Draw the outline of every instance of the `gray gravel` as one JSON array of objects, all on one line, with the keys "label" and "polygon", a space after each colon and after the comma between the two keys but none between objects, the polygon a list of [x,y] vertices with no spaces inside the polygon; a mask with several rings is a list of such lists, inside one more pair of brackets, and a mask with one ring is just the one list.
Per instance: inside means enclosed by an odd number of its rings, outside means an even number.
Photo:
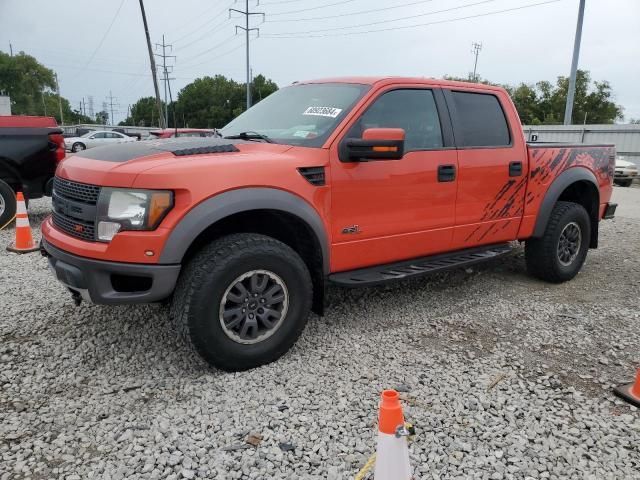
[{"label": "gray gravel", "polygon": [[[40,254],[19,256],[3,251],[14,235],[13,228],[0,232],[0,479],[238,478],[259,479],[301,478],[334,480],[352,478],[375,448],[376,405],[381,388],[401,387],[408,419],[417,425],[418,435],[409,448],[417,478],[535,479],[539,478],[640,479],[640,412],[612,396],[611,386],[630,381],[640,361],[640,219],[619,218],[603,224],[600,250],[590,252],[584,271],[572,282],[555,287],[531,279],[525,274],[521,248],[511,256],[486,265],[379,288],[329,292],[327,316],[313,317],[298,344],[281,361],[249,372],[228,374],[209,369],[179,340],[163,306],[118,307],[74,306],[69,295],[55,282]],[[38,224],[47,213],[50,203],[42,199],[31,204],[31,224]]]}]

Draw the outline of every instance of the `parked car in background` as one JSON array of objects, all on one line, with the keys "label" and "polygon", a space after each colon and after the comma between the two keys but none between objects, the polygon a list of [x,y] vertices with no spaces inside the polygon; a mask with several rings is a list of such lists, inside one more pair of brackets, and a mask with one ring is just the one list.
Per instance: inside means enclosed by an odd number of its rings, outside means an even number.
[{"label": "parked car in background", "polygon": [[218,135],[216,129],[206,129],[184,128],[179,128],[177,129],[171,128],[164,129],[150,132],[151,135],[157,138],[164,138],[187,137],[212,137]]},{"label": "parked car in background", "polygon": [[616,158],[614,179],[614,183],[620,186],[625,187],[630,187],[634,179],[638,178],[638,167],[633,163],[624,159],[624,157],[617,156]]},{"label": "parked car in background", "polygon": [[119,132],[111,131],[91,131],[79,137],[72,137],[64,139],[66,151],[77,152],[90,148],[98,146],[137,141],[136,138],[124,134]]},{"label": "parked car in background", "polygon": [[[66,159],[56,173],[52,215],[42,223],[42,247],[58,280],[80,301],[84,299],[100,304],[144,303],[171,300],[171,314],[203,358],[224,370],[243,370],[276,360],[292,346],[305,327],[310,309],[322,315],[326,282],[346,287],[371,285],[466,266],[510,252],[510,241],[525,241],[525,263],[532,276],[555,283],[571,280],[580,270],[590,248],[597,248],[600,219],[613,217],[616,205],[611,203],[615,156],[614,145],[526,144],[516,108],[503,87],[419,78],[352,78],[300,83],[278,90],[233,120],[214,138],[180,138],[93,149]],[[597,267],[587,273],[597,279]]]},{"label": "parked car in background", "polygon": [[7,116],[0,116],[0,228],[12,219],[16,212],[15,192],[22,191],[27,200],[41,197],[45,195],[51,195],[54,175],[57,165],[65,156],[64,142],[61,129],[57,125],[56,120],[51,117]]}]

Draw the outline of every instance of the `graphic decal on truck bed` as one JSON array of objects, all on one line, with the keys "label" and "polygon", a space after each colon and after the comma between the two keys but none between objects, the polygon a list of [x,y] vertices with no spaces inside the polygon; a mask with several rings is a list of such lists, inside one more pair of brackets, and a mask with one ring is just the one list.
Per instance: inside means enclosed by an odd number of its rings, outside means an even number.
[{"label": "graphic decal on truck bed", "polygon": [[[481,222],[491,222],[497,220],[522,216],[528,209],[536,212],[550,184],[556,177],[569,168],[578,166],[585,167],[593,172],[601,188],[611,183],[613,172],[614,149],[610,147],[597,147],[591,146],[579,147],[533,147],[529,146],[530,170],[529,177],[510,178],[496,194],[493,200],[485,206]],[[464,242],[481,242],[486,236],[500,228],[507,228],[511,220],[500,226],[494,223],[480,225],[469,234]],[[520,194],[523,187],[528,189],[523,201]]]}]

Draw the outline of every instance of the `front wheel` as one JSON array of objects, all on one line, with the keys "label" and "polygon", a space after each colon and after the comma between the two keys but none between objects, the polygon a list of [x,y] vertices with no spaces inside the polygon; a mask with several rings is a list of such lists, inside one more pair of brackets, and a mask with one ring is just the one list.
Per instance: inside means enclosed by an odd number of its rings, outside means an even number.
[{"label": "front wheel", "polygon": [[584,207],[576,203],[560,201],[554,206],[544,233],[542,237],[527,240],[525,246],[525,259],[528,272],[534,276],[543,280],[554,283],[560,283],[570,280],[575,277],[580,270],[585,260],[590,242],[590,218]]},{"label": "front wheel", "polygon": [[267,236],[255,234],[233,234],[218,240],[203,249],[187,265],[178,283],[171,308],[171,313],[200,355],[211,365],[226,371],[238,371],[253,368],[276,360],[289,350],[301,334],[306,324],[311,304],[312,284],[308,269],[298,254],[285,244]]},{"label": "front wheel", "polygon": [[72,145],[72,152],[76,153],[86,149],[86,147],[83,143],[77,142]]}]

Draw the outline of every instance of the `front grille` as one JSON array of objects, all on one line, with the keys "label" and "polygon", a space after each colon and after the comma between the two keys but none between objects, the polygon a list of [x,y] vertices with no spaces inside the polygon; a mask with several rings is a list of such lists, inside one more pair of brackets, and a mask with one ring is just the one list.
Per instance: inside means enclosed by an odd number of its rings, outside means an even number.
[{"label": "front grille", "polygon": [[89,241],[95,241],[95,211],[101,187],[70,181],[55,176],[53,190],[53,203],[54,211],[52,220],[55,227],[73,237]]},{"label": "front grille", "polygon": [[95,205],[97,202],[100,191],[100,187],[86,184],[69,181],[55,176],[54,183],[54,191],[61,196],[73,200]]},{"label": "front grille", "polygon": [[54,225],[60,230],[72,236],[85,240],[91,241],[95,240],[95,228],[94,224],[85,223],[60,214],[56,212],[54,212],[52,217]]}]

